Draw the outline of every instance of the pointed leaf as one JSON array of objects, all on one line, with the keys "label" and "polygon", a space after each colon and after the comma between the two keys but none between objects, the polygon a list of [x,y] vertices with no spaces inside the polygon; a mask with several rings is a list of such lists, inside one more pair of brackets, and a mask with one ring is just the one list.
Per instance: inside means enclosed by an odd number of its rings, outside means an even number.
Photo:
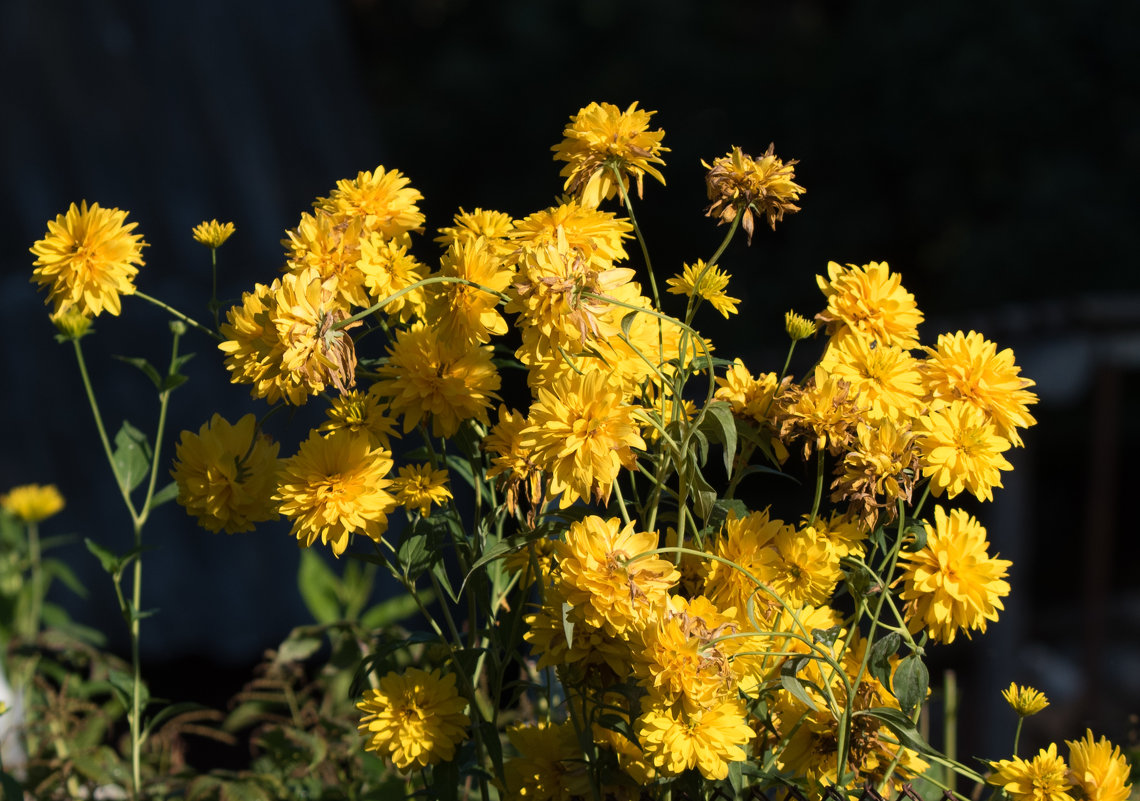
[{"label": "pointed leaf", "polygon": [[714,440],[723,445],[723,458],[727,476],[731,479],[733,463],[737,447],[737,438],[736,421],[732,414],[730,405],[723,401],[713,401],[706,406],[704,410],[705,415],[702,424],[702,428],[708,431]]},{"label": "pointed leaf", "polygon": [[116,435],[114,441],[116,447],[112,457],[116,473],[128,491],[135,489],[148,474],[151,455],[151,450],[146,437],[143,433],[124,420],[120,429]]},{"label": "pointed leaf", "polygon": [[902,711],[909,715],[925,701],[929,685],[929,676],[928,669],[918,655],[912,653],[903,659],[899,664],[894,673],[892,692],[898,700]]},{"label": "pointed leaf", "polygon": [[114,575],[118,572],[119,566],[119,558],[109,550],[99,545],[89,538],[83,538],[88,550],[98,558],[104,570],[110,575]]},{"label": "pointed leaf", "polygon": [[159,490],[153,495],[149,507],[152,510],[161,505],[177,498],[179,494],[179,488],[176,482],[171,482]]},{"label": "pointed leaf", "polygon": [[881,720],[898,739],[901,745],[921,753],[933,753],[932,747],[923,740],[914,723],[909,717],[897,709],[886,707],[876,707],[863,710],[857,710],[852,714],[856,716],[865,715]]},{"label": "pointed leaf", "polygon": [[891,687],[891,669],[890,658],[896,654],[901,642],[900,634],[891,631],[872,645],[868,663],[868,668],[872,675],[877,679],[890,691]]},{"label": "pointed leaf", "polygon": [[128,357],[116,355],[113,358],[136,367],[146,375],[157,390],[161,390],[162,384],[162,379],[156,368],[148,362],[145,358],[137,357]]},{"label": "pointed leaf", "polygon": [[303,601],[315,620],[324,625],[341,619],[340,605],[337,598],[337,588],[339,580],[317,552],[306,548],[302,551],[297,577],[298,585]]}]

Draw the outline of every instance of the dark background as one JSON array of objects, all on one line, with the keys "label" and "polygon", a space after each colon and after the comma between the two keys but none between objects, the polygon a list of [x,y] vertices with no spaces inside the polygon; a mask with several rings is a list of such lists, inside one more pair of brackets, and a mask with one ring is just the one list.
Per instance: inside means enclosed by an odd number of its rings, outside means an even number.
[{"label": "dark background", "polygon": [[[912,4],[897,2],[537,2],[516,0],[193,2],[2,0],[0,142],[4,434],[0,448],[0,490],[25,482],[58,483],[69,505],[46,529],[95,538],[120,551],[130,546],[130,525],[101,456],[70,350],[55,344],[42,299],[30,282],[32,243],[44,235],[47,221],[81,198],[128,210],[149,244],[138,287],[204,319],[209,292],[209,254],[189,238],[190,227],[212,217],[235,222],[238,234],[221,250],[220,294],[228,301],[276,274],[284,259],[279,241],[319,193],[377,163],[404,171],[424,194],[429,233],[420,240],[419,258],[434,264],[430,235],[460,207],[496,208],[520,217],[550,204],[562,186],[550,152],[568,118],[587,102],[639,103],[665,131],[667,190],[650,180],[639,212],[661,279],[714,249],[723,233],[704,217],[703,160],[739,146],[756,155],[773,142],[807,189],[801,212],[722,259],[746,312],[729,325],[705,324],[721,353],[742,354],[754,371],[780,367],[783,310],[812,314],[822,306],[813,278],[828,262],[888,261],[927,314],[923,341],[947,330],[975,328],[1015,352],[1040,393],[1038,420],[994,504],[976,507],[998,552],[1014,561],[1007,610],[986,636],[935,651],[935,663],[962,673],[965,754],[1008,754],[1013,716],[999,709],[996,693],[1012,679],[1039,687],[1055,702],[1030,736],[1076,738],[1088,725],[1123,742],[1134,736],[1140,701],[1140,587],[1132,492],[1140,425],[1130,415],[1140,359],[1140,296],[1134,228],[1140,136],[1137,5],[1102,1]],[[184,701],[246,676],[250,663],[306,616],[294,583],[297,552],[283,523],[234,537],[208,535],[171,504],[146,528],[145,606],[161,609],[143,628],[144,672],[169,684],[164,694]],[[101,317],[85,347],[110,429],[124,417],[152,432],[157,409],[144,376],[109,357],[122,353],[164,364],[169,345],[162,313],[128,298],[122,318]],[[243,388],[231,387],[209,341],[189,335],[191,382],[173,395],[169,430],[196,429],[216,410],[233,418],[253,409]],[[110,586],[79,544],[64,551],[93,592],[73,613],[126,645]]]}]

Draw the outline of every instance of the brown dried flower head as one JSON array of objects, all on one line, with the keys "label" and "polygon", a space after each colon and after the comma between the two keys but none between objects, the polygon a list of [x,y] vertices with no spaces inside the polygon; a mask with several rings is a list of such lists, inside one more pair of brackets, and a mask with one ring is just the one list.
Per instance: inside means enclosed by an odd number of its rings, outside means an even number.
[{"label": "brown dried flower head", "polygon": [[754,227],[754,215],[766,216],[771,227],[787,213],[798,211],[799,207],[794,203],[806,189],[794,182],[794,159],[785,163],[774,154],[774,143],[758,160],[735,147],[724,157],[715,159],[712,165],[702,162],[709,171],[706,177],[708,197],[711,202],[705,215],[718,218],[718,224],[731,223],[742,213],[741,223],[750,245]]}]

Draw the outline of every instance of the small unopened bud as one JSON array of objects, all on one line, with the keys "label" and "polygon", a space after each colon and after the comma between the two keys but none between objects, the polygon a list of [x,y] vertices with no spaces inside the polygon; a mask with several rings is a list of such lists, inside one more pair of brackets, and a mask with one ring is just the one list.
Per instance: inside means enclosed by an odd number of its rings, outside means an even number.
[{"label": "small unopened bud", "polygon": [[799,341],[811,337],[816,333],[817,327],[816,323],[792,311],[788,311],[785,315],[785,324],[786,332],[793,341]]},{"label": "small unopened bud", "polygon": [[50,315],[50,319],[60,333],[59,340],[64,341],[78,340],[89,332],[93,318],[85,314],[76,307],[72,306],[58,313]]},{"label": "small unopened bud", "polygon": [[169,328],[172,334],[179,337],[185,335],[187,331],[187,325],[183,322],[179,320],[171,320],[169,323]]}]

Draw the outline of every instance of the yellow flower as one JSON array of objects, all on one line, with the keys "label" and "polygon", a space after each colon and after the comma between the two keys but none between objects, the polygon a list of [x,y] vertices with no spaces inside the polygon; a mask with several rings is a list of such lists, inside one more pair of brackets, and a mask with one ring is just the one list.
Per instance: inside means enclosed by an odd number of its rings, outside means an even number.
[{"label": "yellow flower", "polygon": [[388,171],[381,165],[373,171],[360,171],[354,179],[339,180],[329,197],[317,199],[313,207],[335,215],[359,219],[365,233],[375,232],[388,239],[413,231],[421,231],[425,219],[415,202],[424,198],[421,193],[410,185],[410,179],[397,170]]},{"label": "yellow flower", "polygon": [[396,332],[396,342],[388,350],[390,359],[378,369],[381,379],[373,388],[381,397],[389,398],[390,411],[404,417],[403,429],[405,434],[430,417],[433,437],[449,437],[455,434],[464,420],[475,419],[485,424],[489,423],[487,410],[498,397],[496,393],[500,386],[500,376],[492,363],[490,346],[471,347],[465,352],[457,354],[447,351],[441,346],[436,329],[417,324],[411,328]]},{"label": "yellow flower", "polygon": [[352,390],[332,399],[329,407],[326,411],[327,420],[317,428],[321,433],[327,435],[335,431],[344,429],[355,433],[366,432],[373,446],[390,449],[390,436],[398,436],[395,431],[395,420],[386,414],[386,410],[377,393],[373,391],[365,393],[358,390]]},{"label": "yellow flower", "polygon": [[856,516],[864,530],[873,530],[883,513],[887,522],[894,520],[897,514],[897,502],[900,498],[910,503],[919,461],[914,439],[909,426],[897,424],[888,417],[873,425],[860,423],[857,427],[857,436],[849,451],[844,455],[839,476],[832,484],[831,501],[836,502],[847,502],[851,513]]},{"label": "yellow flower", "polygon": [[834,262],[828,262],[828,280],[817,275],[817,283],[827,300],[827,309],[815,318],[827,325],[829,334],[836,335],[848,329],[869,340],[877,341],[880,345],[894,345],[904,348],[912,348],[918,345],[917,328],[924,318],[912,295],[902,287],[900,275],[891,273],[886,262],[880,263],[873,262],[860,267],[849,265],[845,268]]},{"label": "yellow flower", "polygon": [[519,487],[523,488],[527,497],[532,503],[537,501],[540,489],[541,475],[533,459],[533,449],[523,445],[522,432],[530,423],[520,412],[508,409],[504,404],[499,407],[499,422],[494,425],[483,440],[482,448],[493,456],[485,477],[490,481],[498,477],[506,495],[505,500],[508,510],[512,515],[517,508]]},{"label": "yellow flower", "polygon": [[138,222],[125,224],[128,211],[101,208],[96,202],[88,206],[84,200],[79,207],[72,203],[67,212],[48,222],[48,231],[44,238],[37,241],[30,250],[36,257],[32,278],[40,287],[49,286],[47,303],[53,304],[53,316],[74,307],[86,316],[97,316],[104,311],[117,316],[121,310],[120,295],[135,294],[134,277],[143,263],[142,250],[147,244],[140,235],[131,233]]},{"label": "yellow flower", "polygon": [[745,761],[749,755],[744,748],[756,735],[747,723],[743,705],[736,699],[725,699],[708,708],[678,715],[668,709],[649,708],[638,720],[638,736],[647,759],[665,774],[676,776],[688,769],[696,767],[706,779],[715,780],[727,778],[729,762]]},{"label": "yellow flower", "polygon": [[219,223],[215,218],[208,222],[204,221],[192,229],[192,235],[195,241],[212,249],[217,249],[236,231],[233,222]]},{"label": "yellow flower", "polygon": [[922,367],[925,386],[935,409],[947,405],[954,400],[963,400],[983,410],[996,427],[998,434],[1019,448],[1023,444],[1017,429],[1033,426],[1036,422],[1026,407],[1037,402],[1037,396],[1028,390],[1035,382],[1020,376],[1020,368],[1015,364],[1013,350],[1006,348],[998,353],[996,344],[971,330],[967,335],[959,331],[954,334],[943,334],[938,337],[937,348],[924,348],[928,355]]},{"label": "yellow flower", "polygon": [[65,502],[63,497],[55,485],[26,484],[14,487],[0,497],[0,508],[26,523],[37,523],[54,515],[63,509]]},{"label": "yellow flower", "polygon": [[427,276],[428,268],[408,252],[411,238],[405,235],[392,239],[386,239],[375,233],[360,242],[360,258],[356,265],[363,277],[364,284],[372,300],[377,301],[386,300],[383,310],[390,320],[406,323],[423,315],[425,304],[425,290],[421,287],[399,294]]},{"label": "yellow flower", "polygon": [[[661,145],[664,130],[649,131],[648,127],[653,111],[638,110],[636,101],[623,112],[614,104],[593,102],[578,111],[564,130],[564,140],[553,148],[554,160],[568,162],[560,171],[560,176],[566,178],[564,189],[580,198],[584,206],[596,208],[603,200],[613,198],[621,185],[628,192],[626,175],[636,179],[639,198],[643,192],[643,178],[646,172],[664,185],[664,178],[653,164],[665,165],[660,154],[669,150]],[[618,184],[611,167],[623,173]]]},{"label": "yellow flower", "polygon": [[207,530],[216,533],[222,530],[229,534],[252,531],[255,523],[273,519],[278,515],[270,498],[274,490],[279,445],[257,429],[255,416],[249,413],[232,425],[219,414],[214,414],[208,423],[202,425],[197,434],[187,431],[181,433],[171,474],[179,488],[178,502]]},{"label": "yellow flower", "polygon": [[898,423],[903,423],[920,413],[923,390],[918,361],[901,347],[877,343],[849,333],[832,339],[820,362],[821,366],[835,377],[850,384],[852,393],[858,397],[867,420],[873,422],[888,418]]},{"label": "yellow flower", "polygon": [[938,498],[946,490],[948,498],[954,498],[963,491],[968,491],[980,500],[992,500],[992,488],[1001,486],[1000,470],[1012,470],[1012,466],[1001,454],[1010,448],[1010,443],[998,435],[981,410],[965,401],[953,401],[947,406],[915,420],[915,431],[921,456],[923,475],[931,480],[932,493]]},{"label": "yellow flower", "polygon": [[622,242],[632,236],[632,223],[627,219],[618,217],[613,213],[586,206],[572,198],[558,205],[532,214],[517,222],[510,236],[517,252],[516,259],[520,259],[529,252],[542,251],[554,246],[565,252],[576,251],[583,262],[593,263],[596,270],[608,269],[614,263],[629,258]]},{"label": "yellow flower", "polygon": [[[542,670],[548,667],[557,667],[566,682],[572,685],[585,683],[594,688],[608,686],[629,676],[632,661],[629,640],[625,633],[618,635],[607,628],[592,626],[585,620],[587,613],[593,614],[588,604],[578,608],[571,606],[555,578],[556,572],[537,580],[544,588],[541,606],[537,612],[525,616],[527,627],[524,638],[538,657],[536,668]],[[567,639],[567,623],[571,628],[571,639]]]},{"label": "yellow flower", "polygon": [[1045,695],[1032,687],[1024,686],[1019,686],[1015,683],[1011,683],[1010,687],[1002,692],[1003,697],[1019,717],[1027,717],[1038,713],[1047,707],[1049,703]]},{"label": "yellow flower", "polygon": [[72,306],[57,314],[49,314],[49,318],[64,340],[78,340],[88,333],[92,324],[92,317],[82,312],[77,306]]},{"label": "yellow flower", "polygon": [[[709,598],[721,608],[734,608],[742,615],[747,608],[749,599],[761,590],[748,574],[758,579],[766,556],[766,551],[785,525],[783,520],[770,518],[768,510],[751,513],[742,518],[731,516],[725,521],[722,531],[715,541],[712,551],[720,560],[710,560],[705,585]],[[773,600],[763,595],[757,598],[757,603],[772,604]],[[736,567],[721,560],[734,563]]]},{"label": "yellow flower", "polygon": [[397,502],[409,511],[418,511],[421,516],[426,517],[430,514],[430,508],[433,504],[442,505],[453,495],[447,487],[448,477],[448,470],[435,470],[428,464],[403,466],[399,468],[397,477],[392,480],[392,488],[396,495]]},{"label": "yellow flower", "polygon": [[735,416],[750,418],[758,423],[774,423],[776,405],[773,401],[780,387],[777,374],[770,372],[753,377],[738,357],[726,371],[723,378],[716,377],[717,388],[715,398],[729,403]]},{"label": "yellow flower", "polygon": [[337,294],[339,303],[346,307],[368,307],[369,303],[365,287],[365,274],[359,269],[363,233],[361,219],[339,217],[318,209],[315,214],[303,213],[297,227],[287,231],[282,244],[286,249],[287,262],[285,272],[301,274],[307,270],[314,270],[329,290]]},{"label": "yellow flower", "polygon": [[633,522],[622,526],[620,519],[589,516],[571,524],[562,543],[556,545],[560,571],[560,587],[567,601],[580,611],[586,623],[595,628],[605,628],[619,635],[639,621],[647,621],[662,612],[670,588],[680,576],[672,563],[657,556],[639,556],[658,547],[657,533],[635,532]]},{"label": "yellow flower", "polygon": [[544,724],[513,727],[507,730],[508,739],[520,755],[507,760],[504,766],[507,799],[525,799],[529,801],[566,801],[590,796],[592,787],[589,766],[584,759],[574,724],[569,721],[559,724]]},{"label": "yellow flower", "polygon": [[787,334],[794,342],[809,338],[816,333],[818,326],[814,321],[809,320],[793,311],[789,310],[785,315],[785,329]]},{"label": "yellow flower", "polygon": [[1131,766],[1120,750],[1104,737],[1094,743],[1092,731],[1088,729],[1083,740],[1065,742],[1069,747],[1070,777],[1083,796],[1084,801],[1125,801],[1130,797],[1131,785],[1126,783],[1131,775]]},{"label": "yellow flower", "polygon": [[916,552],[902,552],[905,567],[900,578],[903,586],[900,598],[906,603],[904,611],[911,632],[928,631],[933,640],[951,643],[960,629],[969,637],[972,630],[986,631],[987,621],[996,621],[1003,606],[1001,599],[1009,594],[1010,586],[1005,579],[1011,561],[989,557],[985,530],[976,519],[961,510],[953,509],[948,516],[940,506],[935,506],[935,526],[926,523],[927,539],[925,546]]},{"label": "yellow flower", "polygon": [[757,577],[768,585],[792,608],[825,605],[842,575],[838,557],[826,539],[816,537],[814,529],[797,530],[792,526],[784,526],[779,530],[769,546],[761,551],[758,562],[759,573]]},{"label": "yellow flower", "polygon": [[1068,791],[1071,786],[1065,762],[1057,753],[1057,744],[1050,744],[1048,748],[1040,750],[1038,755],[1030,761],[1017,757],[990,763],[994,771],[987,779],[987,783],[1002,787],[1013,801],[1072,801],[1072,797]]},{"label": "yellow flower", "polygon": [[803,452],[806,460],[813,451],[827,449],[833,456],[845,451],[856,432],[856,427],[863,417],[859,397],[852,392],[850,383],[830,374],[823,366],[817,365],[812,378],[802,387],[790,386],[781,397],[781,411],[780,436],[786,442],[803,437]]},{"label": "yellow flower", "polygon": [[448,282],[427,286],[425,319],[436,321],[440,341],[453,352],[462,353],[471,345],[488,343],[492,336],[503,336],[507,331],[507,323],[498,310],[499,296],[512,280],[513,273],[491,249],[487,241],[481,237],[454,242],[441,260],[441,267],[436,275],[460,279],[471,283]]},{"label": "yellow flower", "polygon": [[379,688],[366,690],[362,700],[355,705],[364,713],[358,728],[367,738],[365,749],[391,760],[401,772],[454,759],[457,745],[466,739],[470,720],[464,712],[468,702],[457,693],[455,674],[441,675],[439,668],[429,672],[409,666],[402,674],[391,672],[379,680]]},{"label": "yellow flower", "polygon": [[477,208],[472,212],[466,212],[461,208],[454,218],[454,226],[439,228],[439,235],[433,240],[448,248],[456,241],[471,240],[481,237],[485,239],[490,247],[497,255],[504,256],[514,248],[508,240],[514,226],[514,220],[507,214],[499,211]]},{"label": "yellow flower", "polygon": [[750,245],[754,229],[754,211],[757,216],[766,217],[773,231],[777,221],[782,220],[785,213],[790,213],[800,210],[794,203],[806,189],[794,182],[794,160],[784,162],[774,155],[774,142],[758,160],[734,147],[726,156],[715,159],[712,165],[701,162],[709,171],[706,177],[707,192],[710,203],[705,216],[716,217],[719,224],[731,223],[741,214],[741,224]]},{"label": "yellow flower", "polygon": [[633,449],[643,449],[647,446],[638,432],[635,407],[625,402],[621,391],[605,372],[593,371],[582,375],[571,373],[547,387],[539,387],[529,415],[531,425],[522,431],[522,446],[533,449],[535,462],[550,476],[549,495],[563,494],[559,507],[565,508],[580,498],[608,501],[613,484],[623,468],[633,470],[637,464]]},{"label": "yellow flower", "polygon": [[298,453],[283,462],[279,472],[278,487],[273,499],[279,502],[279,512],[292,521],[292,533],[304,547],[310,547],[318,540],[328,545],[338,558],[344,551],[352,533],[361,533],[378,542],[387,528],[387,516],[398,504],[386,490],[391,481],[385,477],[393,465],[389,451],[371,446],[368,436],[341,430],[323,439],[317,431],[311,431],[308,439],[300,445]]},{"label": "yellow flower", "polygon": [[697,297],[707,300],[725,318],[738,312],[736,307],[740,301],[727,295],[724,291],[731,277],[722,271],[715,265],[707,265],[699,259],[694,265],[683,264],[683,273],[667,279],[669,293],[689,296],[690,299]]},{"label": "yellow flower", "polygon": [[[819,537],[826,538],[840,559],[850,555],[862,558],[866,551],[866,542],[870,530],[857,524],[856,518],[849,514],[833,511],[830,517],[825,519],[821,516],[816,517],[813,527]],[[803,521],[807,524],[807,515]]]}]

